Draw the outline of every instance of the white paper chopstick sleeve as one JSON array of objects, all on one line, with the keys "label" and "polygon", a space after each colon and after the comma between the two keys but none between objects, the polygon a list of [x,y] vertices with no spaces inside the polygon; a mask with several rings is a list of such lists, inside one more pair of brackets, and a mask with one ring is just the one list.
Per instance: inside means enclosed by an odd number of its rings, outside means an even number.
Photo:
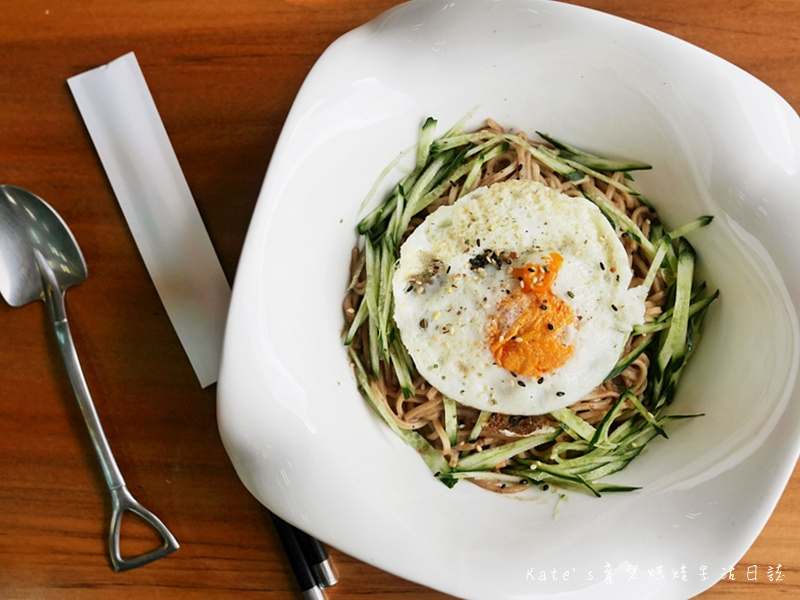
[{"label": "white paper chopstick sleeve", "polygon": [[146,267],[176,332],[203,388],[217,381],[226,318],[231,290],[183,174],[139,65],[132,52],[110,63],[68,79],[68,83]]}]

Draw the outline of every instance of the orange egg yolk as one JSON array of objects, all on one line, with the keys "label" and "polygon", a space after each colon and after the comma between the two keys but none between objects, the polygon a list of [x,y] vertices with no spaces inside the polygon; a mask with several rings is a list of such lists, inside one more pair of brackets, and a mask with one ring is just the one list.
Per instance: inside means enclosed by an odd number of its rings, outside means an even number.
[{"label": "orange egg yolk", "polygon": [[523,267],[513,269],[512,277],[517,284],[501,302],[489,322],[487,331],[490,348],[498,365],[516,374],[534,378],[540,377],[565,364],[574,351],[574,347],[563,343],[565,328],[576,319],[572,308],[551,290],[563,261],[561,255],[554,252],[541,264],[528,264]]}]

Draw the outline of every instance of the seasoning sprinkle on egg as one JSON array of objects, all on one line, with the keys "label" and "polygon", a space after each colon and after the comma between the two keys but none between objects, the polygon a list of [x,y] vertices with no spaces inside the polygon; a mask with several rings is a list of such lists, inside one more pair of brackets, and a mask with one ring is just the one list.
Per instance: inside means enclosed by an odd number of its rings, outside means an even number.
[{"label": "seasoning sprinkle on egg", "polygon": [[[431,213],[403,243],[394,276],[394,316],[401,338],[423,378],[433,378],[424,365],[438,364],[440,392],[478,409],[520,415],[543,414],[577,401],[599,384],[616,363],[619,354],[607,349],[621,347],[634,324],[643,322],[644,302],[628,288],[632,277],[626,253],[609,222],[593,204],[584,198],[566,196],[532,180],[510,180],[479,189]],[[425,280],[423,295],[405,295],[406,283],[420,273],[432,275]],[[590,278],[591,265],[613,268],[619,278]],[[420,328],[420,314],[437,315],[435,327]],[[431,256],[448,268],[431,269]],[[610,309],[610,305],[627,307],[625,311]]]}]

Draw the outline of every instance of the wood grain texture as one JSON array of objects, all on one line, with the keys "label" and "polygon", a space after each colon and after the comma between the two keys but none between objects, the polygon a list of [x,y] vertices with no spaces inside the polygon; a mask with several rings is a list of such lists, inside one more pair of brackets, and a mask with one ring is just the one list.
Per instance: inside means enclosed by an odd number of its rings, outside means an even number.
[{"label": "wood grain texture", "polygon": [[[3,0],[0,18],[0,181],[28,188],[47,199],[64,217],[79,240],[89,265],[90,279],[66,295],[71,324],[88,382],[120,467],[134,495],[166,521],[183,546],[176,554],[143,568],[118,575],[109,568],[105,541],[110,509],[97,463],[57,352],[42,305],[14,309],[0,301],[0,599],[23,600],[174,600],[260,598],[286,600],[300,595],[267,514],[238,481],[220,443],[215,422],[215,387],[201,390],[144,268],[66,85],[66,78],[135,50],[226,274],[232,280],[256,197],[284,120],[304,77],[325,48],[339,36],[400,2],[396,0],[151,0],[81,1]],[[800,4],[793,0],[673,0],[578,0],[573,2],[632,20],[677,36],[719,55],[766,82],[798,109],[800,102]],[[734,570],[734,578],[718,582],[703,598],[786,598],[800,595],[800,472],[796,471],[766,528]],[[447,597],[388,574],[333,550],[342,582],[327,593],[329,598],[438,599]],[[148,538],[134,523],[126,523],[128,549],[143,545]],[[768,580],[769,568],[780,564],[782,581]]]}]

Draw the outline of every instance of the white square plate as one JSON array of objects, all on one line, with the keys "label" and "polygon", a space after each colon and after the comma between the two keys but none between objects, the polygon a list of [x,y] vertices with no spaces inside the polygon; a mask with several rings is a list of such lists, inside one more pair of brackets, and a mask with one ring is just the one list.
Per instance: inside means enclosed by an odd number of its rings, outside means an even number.
[{"label": "white square plate", "polygon": [[[742,557],[769,517],[799,457],[800,406],[796,378],[799,342],[796,308],[800,295],[800,235],[800,119],[784,100],[753,77],[717,57],[663,33],[592,10],[541,0],[418,0],[400,6],[339,39],[323,54],[301,89],[280,137],[252,220],[234,286],[218,390],[219,428],[234,466],[250,492],[278,515],[352,556],[400,576],[463,598],[690,598],[711,586]],[[387,164],[416,141],[419,126],[428,115],[438,119],[443,131],[477,106],[473,126],[490,117],[514,129],[543,131],[597,154],[645,160],[655,168],[636,176],[636,186],[657,206],[669,229],[706,213],[716,218],[693,239],[703,277],[722,294],[709,313],[703,342],[683,378],[673,407],[680,414],[703,412],[706,416],[673,424],[669,440],[658,438],[614,481],[643,487],[638,491],[595,498],[571,492],[555,518],[556,493],[536,491],[516,498],[495,495],[464,482],[450,490],[434,479],[418,456],[394,436],[359,396],[341,341],[341,308],[360,205]]]}]

